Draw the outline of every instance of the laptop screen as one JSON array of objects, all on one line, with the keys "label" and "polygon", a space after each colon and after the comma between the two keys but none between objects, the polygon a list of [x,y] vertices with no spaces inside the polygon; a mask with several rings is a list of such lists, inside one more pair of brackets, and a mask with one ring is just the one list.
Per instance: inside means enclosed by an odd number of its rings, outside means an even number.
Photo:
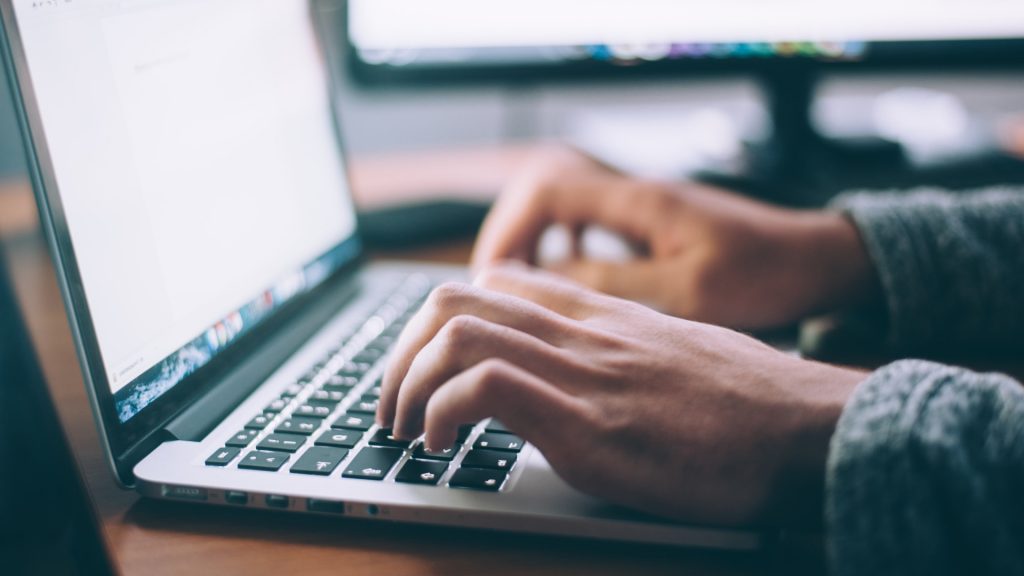
[{"label": "laptop screen", "polygon": [[126,421],[212,359],[288,301],[314,287],[356,254],[355,218],[332,113],[327,74],[306,0],[14,0],[15,13],[55,180],[102,361],[121,422]]}]

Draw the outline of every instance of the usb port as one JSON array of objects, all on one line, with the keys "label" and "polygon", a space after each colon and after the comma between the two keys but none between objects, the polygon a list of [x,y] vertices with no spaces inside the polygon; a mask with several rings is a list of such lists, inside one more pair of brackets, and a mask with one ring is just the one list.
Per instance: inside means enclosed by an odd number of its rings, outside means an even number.
[{"label": "usb port", "polygon": [[248,495],[246,492],[234,491],[226,491],[225,494],[225,502],[236,505],[246,505],[248,502]]},{"label": "usb port", "polygon": [[265,498],[266,506],[274,508],[279,508],[283,509],[288,508],[289,504],[289,499],[287,496],[273,495],[267,495]]},{"label": "usb port", "polygon": [[315,512],[335,514],[344,514],[344,503],[335,501],[312,499],[307,499],[307,510],[311,512]]}]

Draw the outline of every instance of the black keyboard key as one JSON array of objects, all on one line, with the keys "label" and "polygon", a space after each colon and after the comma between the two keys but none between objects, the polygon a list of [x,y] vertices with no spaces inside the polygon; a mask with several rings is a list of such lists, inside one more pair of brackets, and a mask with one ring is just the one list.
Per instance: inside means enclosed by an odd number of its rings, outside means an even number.
[{"label": "black keyboard key", "polygon": [[311,381],[318,377],[323,370],[327,366],[329,358],[316,364],[308,370],[306,374],[302,379],[306,381]]},{"label": "black keyboard key", "polygon": [[449,486],[457,488],[466,488],[489,491],[498,491],[506,480],[507,474],[500,471],[479,469],[463,468],[459,468],[453,475],[449,482]]},{"label": "black keyboard key", "polygon": [[379,396],[374,396],[369,393],[361,396],[356,404],[356,405],[366,409],[369,412],[376,414],[377,410],[380,406],[381,400]]},{"label": "black keyboard key", "polygon": [[322,422],[320,419],[297,416],[286,420],[276,427],[274,432],[279,433],[284,433],[310,435],[318,429]]},{"label": "black keyboard key", "polygon": [[408,460],[395,477],[396,482],[430,485],[437,485],[444,474],[447,470],[448,464],[444,462],[413,460]]},{"label": "black keyboard key", "polygon": [[305,383],[293,383],[286,387],[281,396],[283,398],[292,398],[300,394],[303,390]]},{"label": "black keyboard key", "polygon": [[468,453],[462,462],[462,466],[468,468],[480,468],[507,471],[511,470],[517,460],[517,455],[513,453],[490,450],[475,449]]},{"label": "black keyboard key", "polygon": [[375,350],[381,352],[382,354],[388,351],[394,344],[397,339],[394,337],[383,334],[379,336],[367,346],[367,350]]},{"label": "black keyboard key", "polygon": [[332,428],[339,428],[362,431],[366,431],[373,425],[374,421],[373,416],[362,414],[345,414],[340,417],[332,424]]},{"label": "black keyboard key", "polygon": [[229,439],[225,444],[230,447],[245,447],[258,435],[259,431],[250,429],[248,430],[241,430]]},{"label": "black keyboard key", "polygon": [[336,404],[343,400],[347,392],[324,390],[317,390],[310,396],[310,401],[329,402]]},{"label": "black keyboard key", "polygon": [[337,376],[361,378],[372,368],[372,365],[367,363],[357,363],[349,362],[337,372]]},{"label": "black keyboard key", "polygon": [[222,467],[228,464],[237,457],[240,452],[240,448],[233,448],[227,447],[218,450],[205,461],[206,465],[211,466],[217,466]]},{"label": "black keyboard key", "polygon": [[335,375],[328,379],[328,381],[324,384],[323,389],[328,390],[346,392],[357,385],[359,383],[360,379],[354,376],[349,376]]},{"label": "black keyboard key", "polygon": [[332,407],[308,404],[297,407],[293,414],[297,416],[312,418],[325,418],[330,415],[333,410]]},{"label": "black keyboard key", "polygon": [[331,411],[336,407],[340,400],[322,399],[312,398],[312,397],[308,399],[306,404],[310,406],[321,406],[326,408]]},{"label": "black keyboard key", "polygon": [[479,436],[474,446],[478,448],[515,452],[521,451],[524,445],[523,439],[511,434],[485,433]]},{"label": "black keyboard key", "polygon": [[261,414],[255,417],[251,420],[245,426],[246,429],[255,430],[261,430],[265,428],[273,418],[273,416]]},{"label": "black keyboard key", "polygon": [[305,444],[307,437],[293,434],[280,434],[274,433],[264,438],[256,447],[261,450],[280,451],[294,453]]},{"label": "black keyboard key", "polygon": [[495,419],[491,419],[487,424],[485,428],[486,432],[504,433],[509,434],[513,433],[505,424],[500,421]]},{"label": "black keyboard key", "polygon": [[359,442],[363,435],[361,432],[350,430],[329,430],[320,435],[315,441],[315,445],[345,448],[352,448]]},{"label": "black keyboard key", "polygon": [[276,414],[280,412],[286,408],[290,402],[290,399],[283,399],[279,398],[270,403],[264,410],[265,413],[269,413]]},{"label": "black keyboard key", "polygon": [[383,480],[402,456],[404,451],[394,448],[364,448],[348,466],[343,474],[344,478],[352,478],[374,480]]},{"label": "black keyboard key", "polygon": [[352,362],[357,364],[361,363],[372,364],[377,362],[383,356],[383,351],[376,348],[371,348],[369,347],[356,354]]},{"label": "black keyboard key", "polygon": [[472,433],[475,427],[475,424],[466,424],[459,427],[456,441],[463,445]]},{"label": "black keyboard key", "polygon": [[395,439],[392,435],[392,429],[383,429],[378,429],[370,439],[368,443],[372,446],[380,446],[406,449],[410,447],[413,441]]},{"label": "black keyboard key", "polygon": [[461,444],[456,444],[451,447],[446,448],[436,452],[428,451],[423,443],[421,443],[417,446],[413,456],[414,458],[432,460],[436,460],[450,462],[459,452],[461,448]]},{"label": "black keyboard key", "polygon": [[290,457],[288,453],[274,452],[251,451],[241,461],[238,466],[243,469],[270,471],[277,471]]},{"label": "black keyboard key", "polygon": [[370,402],[360,400],[349,407],[348,412],[353,413],[372,415],[375,415],[380,401],[375,400]]},{"label": "black keyboard key", "polygon": [[314,446],[305,452],[299,459],[289,470],[293,473],[320,475],[325,476],[331,474],[340,463],[347,456],[349,451],[346,449],[318,446]]}]

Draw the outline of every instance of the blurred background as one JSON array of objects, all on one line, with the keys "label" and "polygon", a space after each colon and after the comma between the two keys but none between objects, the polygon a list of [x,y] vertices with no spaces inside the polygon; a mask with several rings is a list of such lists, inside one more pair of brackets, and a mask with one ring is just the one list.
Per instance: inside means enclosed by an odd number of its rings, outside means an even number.
[{"label": "blurred background", "polygon": [[[800,196],[752,186],[753,192],[794,204],[819,204],[844,187],[944,183],[967,186],[1024,179],[1024,170],[1006,158],[1024,154],[1024,77],[1024,31],[965,27],[968,41],[949,42],[949,33],[928,37],[927,22],[907,29],[923,31],[925,51],[894,42],[792,43],[796,52],[761,58],[766,61],[794,60],[814,77],[798,74],[794,82],[813,84],[813,91],[780,94],[777,68],[755,66],[743,47],[772,46],[766,43],[707,43],[709,54],[678,65],[654,50],[669,45],[656,38],[628,46],[632,52],[623,57],[623,44],[580,44],[587,54],[495,58],[458,35],[480,23],[451,17],[450,28],[415,39],[426,45],[439,38],[450,44],[437,59],[431,48],[387,47],[388,37],[412,43],[399,15],[417,4],[405,0],[328,2],[327,37],[340,80],[337,94],[344,138],[350,152],[360,157],[448,149],[488,149],[514,143],[557,140],[574,144],[630,172],[662,178],[681,178],[711,172],[716,177],[749,171],[736,162],[753,143],[771,134],[772,100],[807,99],[814,127],[827,136],[851,139],[876,156],[892,151],[879,143],[896,143],[913,169],[940,170],[942,177],[895,177],[896,170],[873,163],[870,170],[848,165],[849,174],[879,173],[879,179],[837,179],[821,190]],[[23,178],[26,164],[7,86],[0,93],[0,178]],[[990,27],[1004,19],[996,13],[984,14],[989,5],[1005,10],[1006,2],[983,2],[981,23]],[[443,0],[429,5],[450,10],[467,10],[458,0]],[[813,30],[813,17],[797,11],[798,30]],[[874,0],[863,3],[867,15],[885,4]],[[825,52],[798,52],[804,46],[824,46]],[[552,3],[571,11],[578,1]],[[540,45],[553,41],[529,36],[529,42]],[[958,1],[953,12],[971,4]],[[730,46],[734,53],[713,51]],[[766,78],[775,85],[766,93]],[[544,59],[547,69],[533,65]],[[917,8],[928,0],[913,0]],[[513,23],[504,27],[516,34]]]},{"label": "blurred background", "polygon": [[[747,71],[711,75],[685,70],[642,77],[599,75],[570,83],[547,77],[499,76],[471,82],[357,82],[348,75],[351,60],[343,53],[349,49],[340,31],[332,44],[342,57],[335,59],[344,79],[339,89],[344,136],[350,152],[358,154],[419,151],[440,148],[467,148],[543,139],[568,140],[633,170],[668,177],[736,153],[739,138],[765,132],[764,102],[755,79]],[[1024,110],[1024,73],[1019,68],[973,71],[967,66],[946,73],[933,62],[924,71],[906,67],[894,70],[823,73],[813,113],[823,132],[838,135],[882,135],[902,142],[912,157],[922,162],[939,162],[1010,144],[1004,134]],[[18,177],[24,173],[23,153],[7,86],[0,90],[0,177]],[[336,25],[346,25],[343,14]]]}]

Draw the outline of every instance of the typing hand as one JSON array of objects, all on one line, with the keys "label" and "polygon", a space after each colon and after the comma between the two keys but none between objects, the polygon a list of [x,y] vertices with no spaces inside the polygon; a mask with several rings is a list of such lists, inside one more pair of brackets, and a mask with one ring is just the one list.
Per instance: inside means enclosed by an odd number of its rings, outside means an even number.
[{"label": "typing hand", "polygon": [[552,224],[564,224],[577,240],[586,227],[597,224],[623,235],[643,256],[626,263],[586,260],[576,245],[573,259],[553,269],[599,291],[647,304],[667,313],[694,320],[745,329],[769,328],[789,324],[815,312],[826,311],[870,297],[874,289],[873,272],[854,226],[838,214],[781,209],[722,190],[696,184],[671,184],[633,179],[573,150],[559,148],[546,151],[539,160],[508,187],[485,222],[473,256],[475,269],[510,258],[535,264],[536,248],[542,233]]},{"label": "typing hand", "polygon": [[449,284],[437,288],[400,337],[385,375],[378,417],[379,424],[394,427],[396,436],[410,438],[425,432],[429,449],[448,446],[456,439],[458,425],[494,416],[541,450],[558,474],[576,488],[611,501],[653,513],[694,521],[734,525],[789,520],[801,505],[807,518],[819,518],[827,444],[846,398],[863,374],[790,357],[731,330],[669,317],[634,303],[603,295],[554,275],[515,265],[485,269],[473,285]]}]

